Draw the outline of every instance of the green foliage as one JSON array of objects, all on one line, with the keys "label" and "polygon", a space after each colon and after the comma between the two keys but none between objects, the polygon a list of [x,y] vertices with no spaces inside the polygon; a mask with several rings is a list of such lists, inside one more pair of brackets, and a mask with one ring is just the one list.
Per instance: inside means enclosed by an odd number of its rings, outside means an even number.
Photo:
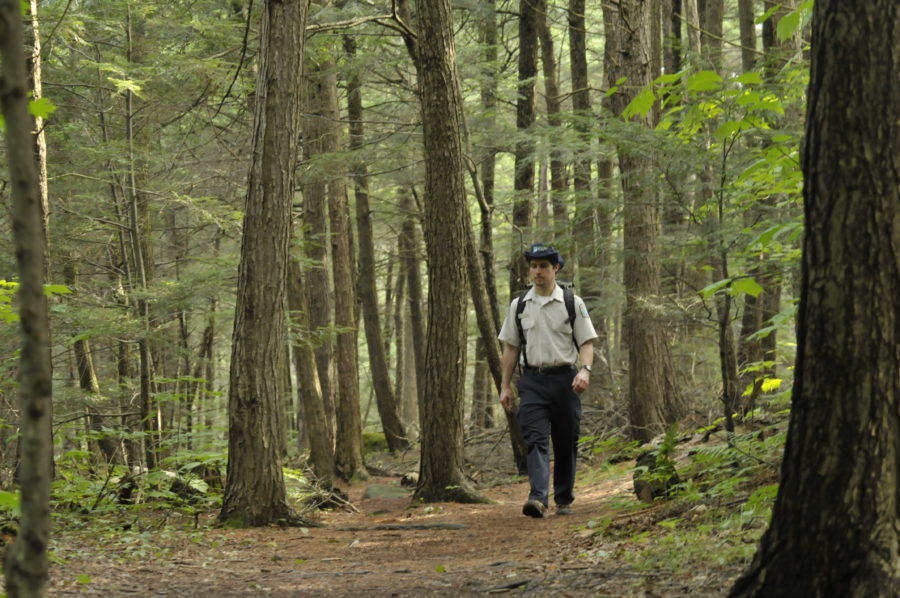
[{"label": "green foliage", "polygon": [[16,290],[18,289],[18,283],[14,281],[9,281],[0,279],[0,320],[9,323],[18,322],[19,318],[17,311],[14,310],[12,305]]},{"label": "green foliage", "polygon": [[0,491],[0,517],[5,520],[16,519],[20,516],[20,507],[21,497],[18,492]]}]

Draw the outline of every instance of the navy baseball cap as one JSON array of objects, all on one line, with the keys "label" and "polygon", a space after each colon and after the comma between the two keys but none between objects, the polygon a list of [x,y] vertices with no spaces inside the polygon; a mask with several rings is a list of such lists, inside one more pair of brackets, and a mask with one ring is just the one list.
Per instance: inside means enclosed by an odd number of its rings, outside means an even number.
[{"label": "navy baseball cap", "polygon": [[538,259],[546,259],[552,263],[559,264],[561,270],[565,263],[565,261],[557,249],[550,245],[542,243],[536,243],[531,245],[530,249],[525,251],[523,253],[526,260]]}]

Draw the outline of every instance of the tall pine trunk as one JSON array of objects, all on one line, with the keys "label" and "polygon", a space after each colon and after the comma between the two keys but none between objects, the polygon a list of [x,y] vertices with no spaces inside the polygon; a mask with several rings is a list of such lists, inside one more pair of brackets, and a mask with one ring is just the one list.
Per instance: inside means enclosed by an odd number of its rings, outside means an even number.
[{"label": "tall pine trunk", "polygon": [[450,0],[437,0],[419,5],[418,21],[419,27],[415,53],[420,92],[425,152],[426,187],[425,192],[425,236],[429,267],[429,320],[425,361],[425,388],[422,415],[422,444],[419,485],[415,495],[420,500],[470,502],[483,500],[474,493],[464,474],[463,429],[466,318],[468,289],[466,263],[470,238],[464,179],[465,167],[463,154],[465,125],[456,61]]},{"label": "tall pine trunk", "polygon": [[0,108],[5,119],[7,153],[12,199],[10,208],[19,281],[18,299],[22,341],[20,360],[20,457],[19,480],[21,495],[20,535],[7,550],[4,569],[7,593],[14,597],[43,597],[48,577],[49,504],[52,450],[50,426],[52,395],[49,314],[44,293],[45,249],[39,176],[33,152],[33,123],[28,110],[29,87],[25,61],[21,4],[16,0],[3,0],[0,4],[0,58],[3,70],[0,79]]},{"label": "tall pine trunk", "polygon": [[297,517],[286,501],[286,489],[281,467],[278,411],[285,406],[280,382],[285,352],[285,291],[297,146],[300,134],[300,99],[302,62],[307,6],[306,0],[269,0],[264,4],[260,37],[261,44],[252,140],[254,147],[249,179],[241,249],[229,385],[229,453],[225,493],[219,519],[234,525],[260,526],[279,521],[292,521]]},{"label": "tall pine trunk", "polygon": [[[650,156],[620,148],[619,158],[625,202],[624,211],[624,280],[626,296],[625,333],[629,354],[629,411],[631,434],[638,439],[647,441],[683,414],[683,407],[674,378],[674,369],[666,331],[652,307],[660,300],[660,274],[657,239],[659,225],[657,199],[652,182],[644,178],[655,169]],[[604,5],[604,18],[607,35],[607,67],[610,80],[627,77],[628,85],[610,98],[615,114],[620,114],[629,101],[652,79],[650,4],[636,0],[623,0],[618,6]],[[653,127],[652,113],[634,124],[640,126]]]},{"label": "tall pine trunk", "polygon": [[875,0],[861,5],[834,0],[816,0],[813,17],[813,45],[805,140],[802,153],[806,223],[803,251],[797,362],[790,423],[779,490],[770,524],[749,571],[732,587],[731,597],[891,597],[900,595],[900,476],[900,315],[896,303],[900,290],[900,128],[900,104],[896,100],[900,6],[892,0]]}]

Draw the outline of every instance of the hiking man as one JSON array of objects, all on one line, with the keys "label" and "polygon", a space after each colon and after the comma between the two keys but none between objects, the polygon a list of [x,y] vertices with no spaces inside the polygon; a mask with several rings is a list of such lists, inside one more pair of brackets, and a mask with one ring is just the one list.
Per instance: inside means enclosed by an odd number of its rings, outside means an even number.
[{"label": "hiking man", "polygon": [[[570,514],[574,495],[576,452],[581,414],[580,394],[588,387],[593,359],[593,341],[597,336],[584,302],[569,289],[556,284],[556,275],[564,265],[564,259],[554,247],[543,244],[535,244],[523,254],[529,265],[532,287],[512,302],[498,338],[504,343],[500,402],[508,413],[512,408],[511,377],[518,362],[523,368],[518,384],[519,404],[518,420],[528,452],[526,460],[530,486],[530,492],[522,514],[533,517],[544,517],[547,511],[550,475],[549,440],[552,439],[554,456],[553,488],[557,515]],[[578,360],[582,367],[575,368]]]}]

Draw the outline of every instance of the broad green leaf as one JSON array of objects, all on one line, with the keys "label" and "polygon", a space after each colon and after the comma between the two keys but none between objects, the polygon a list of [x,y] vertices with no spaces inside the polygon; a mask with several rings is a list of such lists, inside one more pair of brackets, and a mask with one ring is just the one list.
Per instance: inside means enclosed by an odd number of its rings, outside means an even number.
[{"label": "broad green leaf", "polygon": [[43,286],[43,291],[46,296],[60,295],[71,294],[72,290],[68,286],[64,285],[56,284],[47,284]]},{"label": "broad green leaf", "polygon": [[740,278],[732,280],[731,287],[731,291],[733,295],[746,294],[756,297],[764,290],[751,276],[747,278]]},{"label": "broad green leaf", "polygon": [[762,15],[755,20],[755,24],[762,24],[767,20],[781,7],[781,3],[775,3]]},{"label": "broad green leaf", "polygon": [[780,41],[784,41],[789,38],[798,30],[800,23],[800,14],[799,10],[795,10],[781,18],[778,22],[776,29],[777,36]]},{"label": "broad green leaf", "polygon": [[29,101],[29,113],[33,116],[39,118],[47,118],[57,109],[56,105],[47,98],[37,98],[39,99]]},{"label": "broad green leaf", "polygon": [[80,585],[87,585],[91,583],[92,579],[89,575],[85,574],[79,574],[76,579],[76,583]]},{"label": "broad green leaf", "polygon": [[435,571],[439,573],[444,573],[446,572],[446,568],[442,565],[438,565],[435,567]]},{"label": "broad green leaf", "polygon": [[680,73],[674,73],[664,74],[658,77],[653,82],[659,84],[668,83],[672,83],[678,81],[681,77],[683,73],[679,72]]},{"label": "broad green leaf", "polygon": [[687,88],[691,91],[711,91],[719,89],[722,85],[724,79],[719,75],[713,71],[706,70],[699,71],[691,76],[687,81]]},{"label": "broad green leaf", "polygon": [[761,74],[757,72],[748,72],[738,76],[735,80],[736,82],[747,85],[761,84],[763,81]]},{"label": "broad green leaf", "polygon": [[772,378],[767,378],[762,381],[761,388],[762,391],[767,393],[776,390],[780,388],[783,381],[782,379]]},{"label": "broad green leaf", "polygon": [[744,124],[742,121],[726,121],[716,128],[713,134],[717,139],[724,140],[730,138],[741,131]]},{"label": "broad green leaf", "polygon": [[622,115],[627,121],[636,116],[645,116],[651,109],[656,98],[654,92],[649,87],[645,87],[632,100],[624,109]]},{"label": "broad green leaf", "polygon": [[721,289],[727,286],[731,281],[731,279],[722,279],[707,286],[697,292],[704,298],[709,298]]}]

